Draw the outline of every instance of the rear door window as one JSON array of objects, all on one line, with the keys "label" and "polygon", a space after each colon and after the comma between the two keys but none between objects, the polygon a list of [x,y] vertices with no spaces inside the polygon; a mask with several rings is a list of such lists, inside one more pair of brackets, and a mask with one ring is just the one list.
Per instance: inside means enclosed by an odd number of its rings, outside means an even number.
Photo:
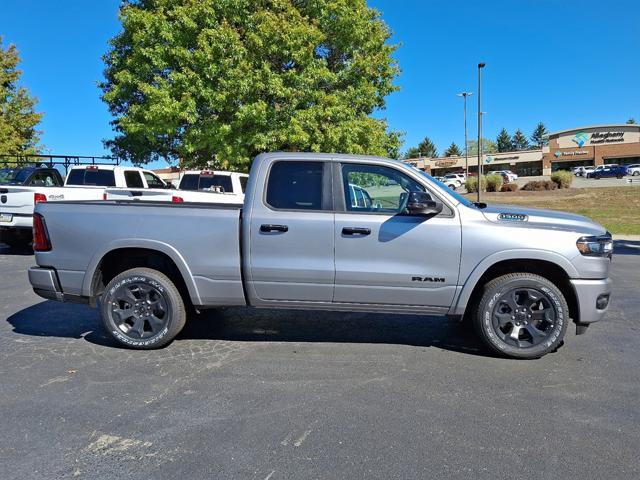
[{"label": "rear door window", "polygon": [[126,186],[130,188],[145,188],[139,171],[131,170],[125,170],[124,174]]},{"label": "rear door window", "polygon": [[248,177],[242,176],[239,178],[241,187],[242,193],[245,193],[248,180]]},{"label": "rear door window", "polygon": [[323,162],[285,161],[274,162],[271,168],[268,180],[266,199],[267,204],[276,209],[299,210],[323,210]]}]

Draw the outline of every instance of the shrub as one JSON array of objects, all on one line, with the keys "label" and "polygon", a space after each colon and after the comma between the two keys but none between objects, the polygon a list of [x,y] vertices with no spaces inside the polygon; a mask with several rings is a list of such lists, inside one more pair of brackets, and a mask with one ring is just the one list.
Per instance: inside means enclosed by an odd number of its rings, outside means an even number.
[{"label": "shrub", "polygon": [[551,180],[560,188],[568,188],[570,187],[574,177],[569,171],[560,170],[551,174]]},{"label": "shrub", "polygon": [[514,192],[518,190],[518,185],[515,183],[504,183],[506,184],[502,185],[501,191],[504,192]]},{"label": "shrub", "polygon": [[[465,182],[465,187],[468,193],[474,193],[478,191],[478,178],[469,176]],[[486,191],[487,185],[486,177],[482,176],[481,185],[482,191]]]},{"label": "shrub", "polygon": [[491,174],[486,177],[487,184],[486,189],[489,192],[500,192],[503,184],[503,179],[501,175]]},{"label": "shrub", "polygon": [[535,191],[554,190],[558,188],[557,184],[555,182],[548,180],[542,181],[531,181],[526,184],[522,187],[522,190],[529,191]]}]

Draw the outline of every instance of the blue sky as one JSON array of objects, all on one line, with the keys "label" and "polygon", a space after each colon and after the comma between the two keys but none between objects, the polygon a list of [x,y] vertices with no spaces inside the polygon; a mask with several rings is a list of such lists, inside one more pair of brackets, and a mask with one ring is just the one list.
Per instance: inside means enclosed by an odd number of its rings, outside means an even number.
[{"label": "blue sky", "polygon": [[[465,90],[476,92],[476,66],[479,60],[486,62],[483,78],[484,133],[492,139],[504,125],[510,132],[520,127],[528,136],[538,121],[543,121],[551,131],[594,124],[623,123],[631,116],[640,122],[640,2],[636,0],[619,0],[615,2],[538,0],[466,1],[368,0],[370,5],[380,10],[394,33],[392,41],[401,44],[395,55],[403,71],[396,82],[402,89],[388,98],[387,109],[380,114],[387,118],[392,128],[405,131],[405,150],[428,134],[442,152],[452,141],[463,145],[462,101],[455,93]],[[99,155],[108,154],[101,141],[110,137],[109,114],[99,97],[97,83],[101,78],[103,66],[101,56],[107,51],[107,40],[119,31],[118,0],[80,1],[13,0],[3,3],[0,30],[5,43],[16,43],[22,55],[23,83],[39,100],[38,109],[45,112],[42,125],[44,145],[55,154]],[[469,132],[472,139],[476,134],[476,96],[469,103]]]}]

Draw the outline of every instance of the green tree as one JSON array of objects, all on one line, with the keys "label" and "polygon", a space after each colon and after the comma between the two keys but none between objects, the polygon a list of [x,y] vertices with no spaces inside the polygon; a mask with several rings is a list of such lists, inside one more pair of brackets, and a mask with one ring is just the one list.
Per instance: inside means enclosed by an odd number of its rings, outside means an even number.
[{"label": "green tree", "polygon": [[461,156],[464,154],[463,153],[460,148],[454,143],[456,142],[452,142],[450,146],[445,150],[444,155],[445,157],[456,156]]},{"label": "green tree", "polygon": [[19,80],[23,72],[17,68],[20,61],[19,53],[15,45],[11,44],[5,49],[3,46],[2,37],[0,37],[0,153],[7,154],[30,154],[38,152],[39,132],[36,128],[44,114],[35,111],[35,105],[37,101],[34,97],[30,96],[26,88],[19,86]]},{"label": "green tree", "polygon": [[[496,153],[498,152],[496,143],[486,138],[482,138],[482,147],[483,153]],[[478,144],[477,140],[470,140],[468,146],[468,153],[470,157],[478,154]]]},{"label": "green tree", "polygon": [[626,123],[627,124],[637,124],[636,120],[633,118],[629,118]]},{"label": "green tree", "polygon": [[529,148],[529,143],[526,137],[523,132],[519,129],[517,129],[512,138],[513,150],[517,151],[526,150]]},{"label": "green tree", "polygon": [[502,128],[498,135],[496,139],[497,148],[498,152],[506,152],[513,151],[514,148],[511,137],[506,129]]},{"label": "green tree", "polygon": [[408,149],[404,156],[406,158],[429,157],[433,158],[438,156],[437,148],[433,142],[429,138],[425,136],[423,140],[416,146]]},{"label": "green tree", "polygon": [[546,136],[547,136],[548,132],[545,126],[542,122],[539,122],[531,136],[531,143],[538,148],[542,148],[548,144],[548,140]]},{"label": "green tree", "polygon": [[392,84],[400,69],[391,55],[397,47],[389,43],[390,31],[377,10],[367,7],[365,0],[259,0],[194,1],[190,0],[123,0],[119,15],[123,29],[111,42],[111,48],[105,56],[105,80],[101,82],[102,96],[114,118],[115,138],[105,142],[116,156],[139,164],[162,158],[172,161],[180,159],[187,165],[202,165],[212,161],[220,167],[245,170],[256,153],[276,150],[341,152],[398,156],[400,133],[389,131],[385,120],[371,117],[372,112],[384,109],[386,96],[398,88]]}]

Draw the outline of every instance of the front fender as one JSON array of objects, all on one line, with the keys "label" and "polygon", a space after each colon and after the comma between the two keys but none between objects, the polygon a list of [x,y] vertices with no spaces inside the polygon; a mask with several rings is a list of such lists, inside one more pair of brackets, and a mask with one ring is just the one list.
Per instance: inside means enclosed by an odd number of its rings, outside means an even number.
[{"label": "front fender", "polygon": [[500,262],[510,260],[536,260],[547,261],[555,264],[562,268],[570,278],[579,278],[579,273],[572,263],[565,257],[555,252],[545,250],[529,249],[514,249],[497,252],[486,257],[477,265],[464,282],[460,282],[462,287],[454,299],[448,315],[463,315],[473,291],[479,280],[490,267]]}]

